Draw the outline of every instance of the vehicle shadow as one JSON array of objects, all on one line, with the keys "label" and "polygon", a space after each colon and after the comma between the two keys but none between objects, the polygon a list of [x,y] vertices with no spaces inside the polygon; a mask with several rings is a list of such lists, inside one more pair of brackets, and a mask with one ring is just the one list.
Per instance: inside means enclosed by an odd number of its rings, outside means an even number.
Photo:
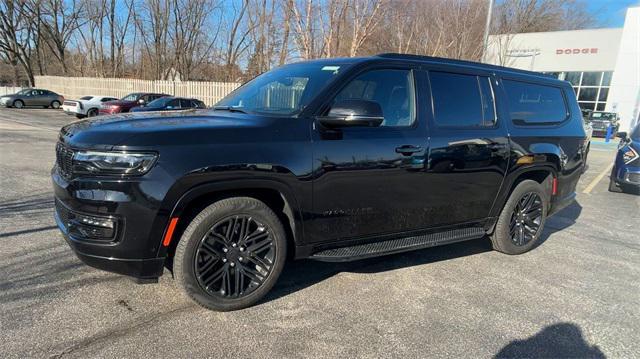
[{"label": "vehicle shadow", "polygon": [[[486,252],[493,251],[488,237],[484,238],[398,254],[350,262],[328,263],[308,259],[288,262],[273,290],[260,302],[265,303],[296,292],[327,279],[341,272],[364,273],[375,273],[437,262],[474,255]],[[582,206],[578,202],[574,202],[547,220],[543,232],[535,248],[545,242],[554,233],[565,229],[575,224],[582,210]]]},{"label": "vehicle shadow", "polygon": [[453,259],[491,251],[491,245],[487,237],[474,240],[409,252],[351,262],[341,262],[337,263],[323,262],[307,259],[287,263],[275,287],[261,302],[264,303],[291,294],[327,279],[341,272],[364,273],[376,273]]},{"label": "vehicle shadow", "polygon": [[570,227],[575,224],[581,213],[583,208],[578,201],[574,201],[568,206],[556,213],[552,216],[547,218],[543,231],[534,249],[543,244],[553,234]]},{"label": "vehicle shadow", "polygon": [[588,344],[584,338],[581,329],[576,325],[572,323],[558,323],[546,327],[533,336],[522,340],[515,340],[508,344],[493,357],[498,358],[607,358],[598,346]]}]

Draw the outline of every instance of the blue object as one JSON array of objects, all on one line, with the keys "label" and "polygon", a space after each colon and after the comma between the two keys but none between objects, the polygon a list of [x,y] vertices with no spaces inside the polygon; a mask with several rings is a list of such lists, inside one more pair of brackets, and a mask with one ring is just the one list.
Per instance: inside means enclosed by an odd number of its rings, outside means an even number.
[{"label": "blue object", "polygon": [[612,128],[613,128],[611,124],[609,124],[607,128],[605,139],[606,144],[607,143],[611,141],[610,140],[612,136]]},{"label": "blue object", "polygon": [[611,181],[610,190],[613,185],[620,188],[625,192],[633,192],[637,193],[640,189],[640,125],[637,125],[632,132],[620,141],[611,175]]}]

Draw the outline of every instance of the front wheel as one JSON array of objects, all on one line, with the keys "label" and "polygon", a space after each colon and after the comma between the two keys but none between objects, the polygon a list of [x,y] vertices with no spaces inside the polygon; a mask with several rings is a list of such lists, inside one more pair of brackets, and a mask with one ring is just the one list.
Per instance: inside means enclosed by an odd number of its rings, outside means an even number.
[{"label": "front wheel", "polygon": [[22,109],[24,106],[24,102],[21,100],[15,100],[13,103],[13,107],[20,109]]},{"label": "front wheel", "polygon": [[542,232],[546,219],[548,204],[548,197],[541,184],[532,180],[524,180],[518,184],[507,201],[498,219],[494,232],[490,237],[494,249],[501,252],[509,254],[522,254],[532,249],[536,244]]},{"label": "front wheel", "polygon": [[173,269],[176,280],[185,293],[196,302],[205,308],[221,311],[237,310],[253,305],[268,293],[277,280],[284,266],[287,250],[286,234],[276,214],[265,204],[257,199],[246,197],[235,197],[219,201],[207,207],[195,217],[185,230],[176,248]]}]

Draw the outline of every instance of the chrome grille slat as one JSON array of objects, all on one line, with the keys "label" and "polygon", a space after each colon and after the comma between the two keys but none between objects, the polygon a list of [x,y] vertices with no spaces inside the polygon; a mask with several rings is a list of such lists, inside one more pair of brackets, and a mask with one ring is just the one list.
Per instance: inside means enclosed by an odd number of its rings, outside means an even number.
[{"label": "chrome grille slat", "polygon": [[56,162],[59,169],[60,173],[63,177],[68,178],[72,177],[73,173],[73,163],[72,163],[74,152],[73,150],[65,146],[61,143],[56,144]]}]

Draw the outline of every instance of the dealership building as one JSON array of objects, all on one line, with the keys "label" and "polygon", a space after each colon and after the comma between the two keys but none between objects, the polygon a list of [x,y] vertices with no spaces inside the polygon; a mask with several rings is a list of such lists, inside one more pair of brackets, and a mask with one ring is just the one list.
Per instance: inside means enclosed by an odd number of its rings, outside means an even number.
[{"label": "dealership building", "polygon": [[581,109],[598,111],[617,112],[621,119],[620,130],[627,130],[639,121],[640,111],[640,7],[627,8],[624,27],[568,31],[529,33],[490,36],[486,62],[499,65],[547,73],[572,83]]}]

